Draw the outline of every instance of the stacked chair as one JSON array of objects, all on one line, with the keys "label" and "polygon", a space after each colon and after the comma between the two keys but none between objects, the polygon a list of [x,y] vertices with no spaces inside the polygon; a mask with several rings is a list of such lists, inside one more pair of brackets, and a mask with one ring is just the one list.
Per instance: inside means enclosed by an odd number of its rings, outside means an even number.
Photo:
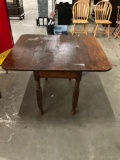
[{"label": "stacked chair", "polygon": [[120,28],[120,6],[118,6],[117,9],[117,17],[116,26],[113,32],[114,38],[119,38]]}]

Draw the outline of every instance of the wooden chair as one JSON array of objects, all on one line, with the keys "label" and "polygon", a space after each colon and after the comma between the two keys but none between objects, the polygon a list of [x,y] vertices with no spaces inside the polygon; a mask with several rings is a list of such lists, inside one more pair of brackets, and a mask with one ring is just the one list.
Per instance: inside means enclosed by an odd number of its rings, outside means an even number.
[{"label": "wooden chair", "polygon": [[[87,35],[87,31],[88,19],[90,7],[89,8],[89,3],[84,1],[77,1],[73,6],[72,10],[73,16],[73,24],[72,35],[76,34],[74,33],[79,33],[83,32],[84,33]],[[84,26],[84,31],[76,30],[76,24],[83,24]]]},{"label": "wooden chair", "polygon": [[114,38],[119,38],[120,28],[120,6],[118,6],[117,9],[117,17],[116,26],[113,32]]},{"label": "wooden chair", "polygon": [[112,10],[112,6],[110,2],[104,1],[100,1],[95,5],[94,9],[95,19],[95,25],[93,30],[94,36],[96,36],[97,28],[98,30],[98,25],[100,24],[104,26],[104,30],[103,30],[107,35],[109,39],[110,37],[110,25],[112,22],[111,23],[110,18]]},{"label": "wooden chair", "polygon": [[90,5],[92,0],[73,0],[73,4],[78,1],[84,1],[89,3]]}]

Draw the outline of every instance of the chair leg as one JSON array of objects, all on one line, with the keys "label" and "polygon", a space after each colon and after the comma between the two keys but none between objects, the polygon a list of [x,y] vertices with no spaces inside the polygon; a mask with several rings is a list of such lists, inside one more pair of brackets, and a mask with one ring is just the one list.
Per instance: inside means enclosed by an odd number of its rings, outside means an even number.
[{"label": "chair leg", "polygon": [[87,24],[84,24],[84,31],[87,36]]},{"label": "chair leg", "polygon": [[75,23],[73,26],[72,35],[74,35],[75,29]]},{"label": "chair leg", "polygon": [[94,34],[95,29],[96,25],[95,23],[92,33]]},{"label": "chair leg", "polygon": [[88,28],[87,29],[88,25],[86,23],[85,25],[86,30],[86,34],[87,36]]},{"label": "chair leg", "polygon": [[112,33],[114,36],[114,33],[116,30],[118,26],[118,23]]},{"label": "chair leg", "polygon": [[108,24],[108,38],[110,38],[110,24]]},{"label": "chair leg", "polygon": [[116,38],[117,29],[119,28],[119,25],[117,24],[113,32],[112,33],[115,37]]},{"label": "chair leg", "polygon": [[118,25],[114,32],[114,36],[115,40],[117,38],[119,38],[120,29],[120,25]]},{"label": "chair leg", "polygon": [[119,38],[120,30],[120,25],[119,25],[117,33],[117,37]]},{"label": "chair leg", "polygon": [[97,28],[98,28],[98,24],[96,24],[94,31],[94,38],[96,36]]},{"label": "chair leg", "polygon": [[104,30],[106,33],[106,23],[104,26]]}]

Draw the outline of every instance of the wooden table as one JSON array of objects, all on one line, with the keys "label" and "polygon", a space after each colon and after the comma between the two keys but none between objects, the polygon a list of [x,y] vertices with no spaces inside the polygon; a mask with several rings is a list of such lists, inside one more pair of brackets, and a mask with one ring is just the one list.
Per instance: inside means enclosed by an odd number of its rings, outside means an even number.
[{"label": "wooden table", "polygon": [[75,112],[77,105],[79,93],[79,84],[82,77],[82,72],[85,71],[93,72],[93,71],[97,72],[101,72],[110,70],[111,69],[111,65],[103,50],[95,38],[91,36],[81,35],[82,36],[62,35],[55,36],[53,35],[37,35],[25,34],[20,37],[8,56],[2,65],[3,68],[7,70],[24,71],[33,71],[36,84],[36,91],[38,106],[40,109],[42,115],[43,113],[43,109],[42,90],[40,84],[40,78],[69,78],[69,79],[73,78],[77,81],[75,81],[75,86],[73,91],[72,106],[72,114],[75,114]]}]

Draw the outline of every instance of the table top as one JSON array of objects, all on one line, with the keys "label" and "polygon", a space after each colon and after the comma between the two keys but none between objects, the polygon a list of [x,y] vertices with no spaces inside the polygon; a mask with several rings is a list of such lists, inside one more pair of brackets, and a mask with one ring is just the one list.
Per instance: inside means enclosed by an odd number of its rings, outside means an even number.
[{"label": "table top", "polygon": [[32,71],[36,70],[41,71],[106,71],[111,69],[112,67],[110,63],[103,50],[98,42],[95,37],[91,36],[81,35],[82,36],[73,35],[75,36],[69,35],[49,35],[25,34],[21,36],[20,37],[14,46],[10,53],[5,60],[2,65],[3,68],[7,70],[28,71]]}]

